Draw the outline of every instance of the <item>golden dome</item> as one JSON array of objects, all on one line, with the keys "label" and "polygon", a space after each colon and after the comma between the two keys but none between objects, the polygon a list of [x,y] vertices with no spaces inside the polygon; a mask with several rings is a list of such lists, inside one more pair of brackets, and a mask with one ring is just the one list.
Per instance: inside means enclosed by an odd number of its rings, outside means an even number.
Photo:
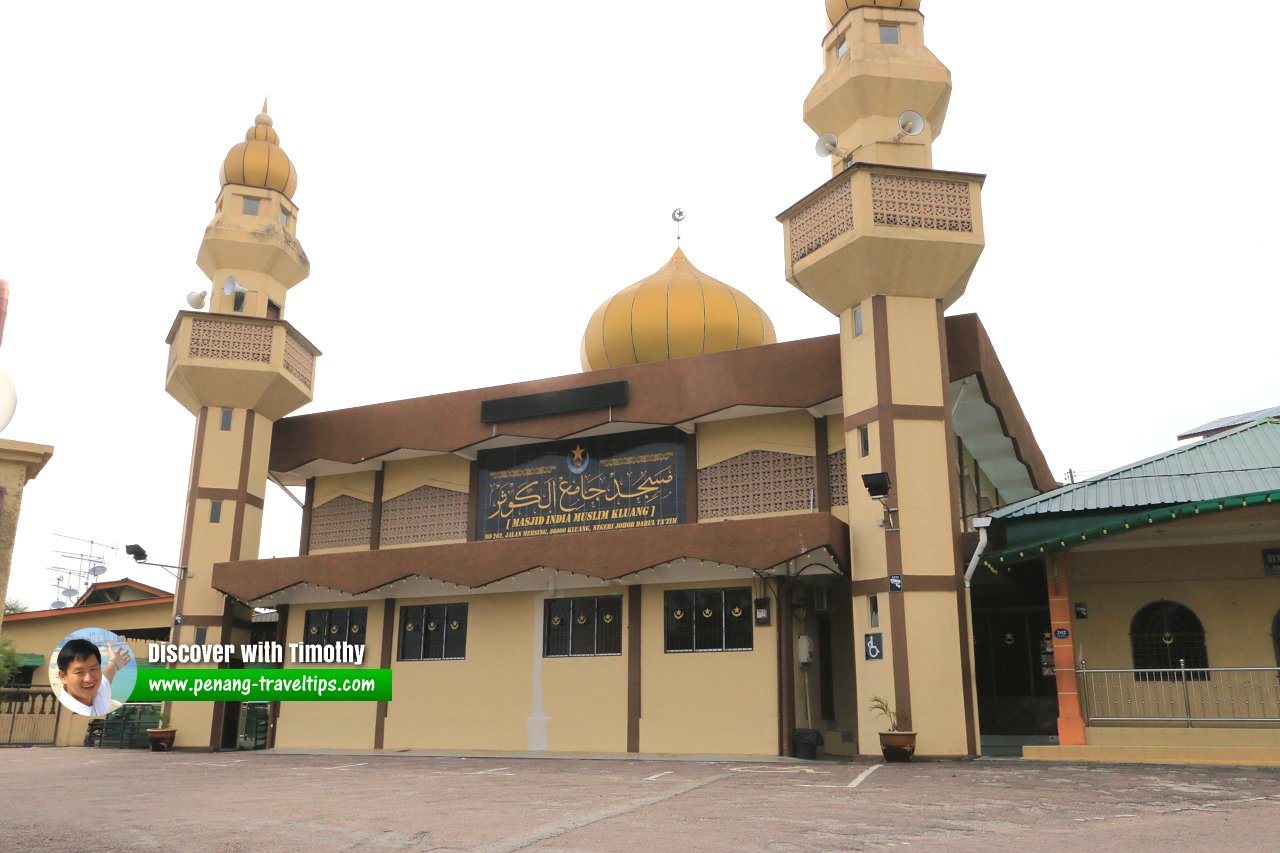
[{"label": "golden dome", "polygon": [[628,287],[606,301],[593,314],[581,344],[582,368],[587,371],[739,349],[777,342],[774,327],[767,315],[745,294],[697,270],[679,248],[666,265],[655,274]]},{"label": "golden dome", "polygon": [[921,5],[920,0],[826,0],[826,8],[830,23],[834,26],[849,10],[864,6],[871,6],[889,8],[899,8],[919,11]]},{"label": "golden dome", "polygon": [[291,199],[296,188],[297,174],[289,158],[279,146],[279,138],[272,126],[272,119],[267,113],[267,104],[264,99],[263,111],[256,117],[254,125],[246,132],[245,141],[233,146],[225,157],[220,176],[222,186],[229,183],[257,187],[279,191]]}]

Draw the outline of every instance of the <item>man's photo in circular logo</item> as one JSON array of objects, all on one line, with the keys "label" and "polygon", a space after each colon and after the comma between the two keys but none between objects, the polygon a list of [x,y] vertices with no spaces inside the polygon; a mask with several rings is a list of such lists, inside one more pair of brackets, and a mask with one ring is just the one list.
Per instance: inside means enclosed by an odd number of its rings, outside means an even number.
[{"label": "man's photo in circular logo", "polygon": [[49,672],[50,682],[61,703],[74,713],[95,717],[101,717],[122,706],[132,693],[137,677],[136,663],[126,641],[115,633],[102,628],[83,628],[65,637],[50,656]]}]

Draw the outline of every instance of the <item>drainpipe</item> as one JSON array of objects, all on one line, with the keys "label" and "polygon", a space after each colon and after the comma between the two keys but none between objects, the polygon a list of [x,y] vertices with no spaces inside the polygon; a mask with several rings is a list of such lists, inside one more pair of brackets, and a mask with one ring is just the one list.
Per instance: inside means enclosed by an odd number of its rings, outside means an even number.
[{"label": "drainpipe", "polygon": [[988,544],[988,529],[992,521],[990,517],[974,518],[973,524],[979,533],[979,541],[976,549],[969,562],[964,578],[965,587],[969,588],[971,584],[971,579]]}]

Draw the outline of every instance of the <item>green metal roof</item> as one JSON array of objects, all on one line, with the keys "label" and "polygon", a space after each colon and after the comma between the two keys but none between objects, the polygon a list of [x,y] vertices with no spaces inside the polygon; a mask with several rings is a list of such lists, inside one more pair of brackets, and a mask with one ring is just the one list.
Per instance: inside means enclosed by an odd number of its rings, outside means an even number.
[{"label": "green metal roof", "polygon": [[1050,536],[1036,537],[1015,546],[983,555],[980,563],[993,571],[1057,552],[1119,536],[1125,533],[1186,519],[1263,505],[1280,504],[1280,488],[1250,494],[1190,502],[1169,506],[1151,507],[1126,515],[1111,515],[1101,520],[1097,514],[1082,514],[1074,525],[1064,525]]},{"label": "green metal roof", "polygon": [[1247,425],[1068,486],[992,511],[991,518],[1012,519],[1041,515],[1114,510],[1125,511],[1149,507],[1168,507],[1242,496],[1280,492],[1280,419],[1263,419]]},{"label": "green metal roof", "polygon": [[17,656],[20,666],[27,667],[31,666],[38,667],[43,666],[45,662],[45,658],[43,655],[30,653],[18,653]]}]

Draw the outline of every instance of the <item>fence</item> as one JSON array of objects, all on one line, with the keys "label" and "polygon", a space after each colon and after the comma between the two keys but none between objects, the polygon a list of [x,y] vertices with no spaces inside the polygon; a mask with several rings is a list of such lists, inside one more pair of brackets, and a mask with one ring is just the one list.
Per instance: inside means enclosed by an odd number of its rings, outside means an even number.
[{"label": "fence", "polygon": [[61,705],[51,688],[0,688],[0,745],[43,745],[54,744]]},{"label": "fence", "polygon": [[1088,669],[1082,659],[1077,672],[1081,703],[1086,725],[1113,723],[1170,723],[1192,727],[1198,724],[1241,725],[1280,724],[1280,668],[1187,668],[1184,661],[1177,669]]}]

